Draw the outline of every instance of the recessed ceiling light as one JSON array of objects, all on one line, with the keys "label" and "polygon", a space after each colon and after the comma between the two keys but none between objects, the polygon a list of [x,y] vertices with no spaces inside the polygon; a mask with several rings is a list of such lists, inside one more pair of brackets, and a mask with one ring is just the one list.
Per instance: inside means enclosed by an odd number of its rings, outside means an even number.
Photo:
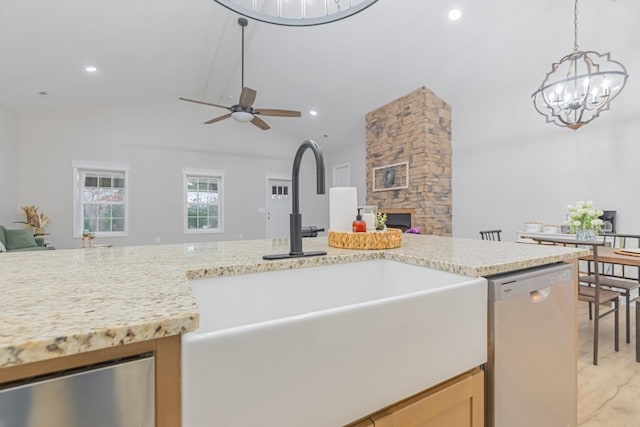
[{"label": "recessed ceiling light", "polygon": [[94,66],[87,66],[85,69],[86,72],[91,73],[95,73],[97,70],[98,69]]},{"label": "recessed ceiling light", "polygon": [[310,110],[309,113],[311,116],[317,116],[317,114],[318,114],[316,110]]},{"label": "recessed ceiling light", "polygon": [[450,20],[455,21],[461,18],[462,13],[460,9],[454,8],[449,11],[448,16]]}]

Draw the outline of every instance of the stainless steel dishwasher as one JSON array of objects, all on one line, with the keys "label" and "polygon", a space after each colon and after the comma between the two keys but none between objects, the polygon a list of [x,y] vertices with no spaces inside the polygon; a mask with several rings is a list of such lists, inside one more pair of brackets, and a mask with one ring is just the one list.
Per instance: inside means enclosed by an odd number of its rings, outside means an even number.
[{"label": "stainless steel dishwasher", "polygon": [[489,291],[489,302],[488,361],[486,367],[486,381],[487,427],[575,427],[577,410],[577,339],[575,309],[577,296],[573,279],[573,266],[562,263],[488,277]]},{"label": "stainless steel dishwasher", "polygon": [[150,356],[116,363],[104,364],[81,370],[60,374],[0,387],[0,427],[155,427],[154,380],[154,358]]}]

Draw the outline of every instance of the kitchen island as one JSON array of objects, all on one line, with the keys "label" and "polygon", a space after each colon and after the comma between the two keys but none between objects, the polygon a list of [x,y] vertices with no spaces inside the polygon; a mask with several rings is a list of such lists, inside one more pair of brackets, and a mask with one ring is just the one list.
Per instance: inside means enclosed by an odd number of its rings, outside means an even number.
[{"label": "kitchen island", "polygon": [[261,255],[288,251],[288,240],[268,240],[63,250],[24,254],[1,254],[0,259],[0,292],[3,296],[3,305],[0,317],[3,327],[0,337],[0,383],[26,376],[24,368],[43,362],[133,346],[151,342],[170,342],[175,360],[176,341],[179,354],[179,336],[198,327],[198,308],[189,285],[190,279],[355,262],[377,259],[387,259],[474,277],[485,276],[573,259],[586,254],[586,250],[431,236],[403,235],[403,247],[381,251],[336,249],[326,245],[326,236],[304,240],[304,250],[327,250],[327,256],[264,261]]}]

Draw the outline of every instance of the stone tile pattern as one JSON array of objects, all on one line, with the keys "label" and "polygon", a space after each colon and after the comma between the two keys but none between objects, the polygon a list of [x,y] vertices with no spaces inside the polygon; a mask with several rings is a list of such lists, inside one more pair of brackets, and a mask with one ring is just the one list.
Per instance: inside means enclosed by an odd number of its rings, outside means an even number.
[{"label": "stone tile pattern", "polygon": [[403,235],[403,247],[386,250],[353,250],[328,247],[327,236],[304,240],[304,250],[326,250],[327,256],[264,261],[262,254],[287,253],[290,245],[286,239],[83,249],[0,254],[0,368],[193,331],[198,327],[199,311],[189,285],[191,279],[317,266],[328,264],[364,261],[374,259],[388,259],[475,277],[488,275],[566,260],[585,254],[587,250],[421,235]]},{"label": "stone tile pattern", "polygon": [[[416,212],[415,225],[419,226],[424,234],[451,236],[452,229],[451,107],[426,87],[422,87],[371,112],[366,115],[367,205],[376,205],[380,208],[414,208]],[[373,192],[373,168],[397,163],[409,161],[409,188]]]}]

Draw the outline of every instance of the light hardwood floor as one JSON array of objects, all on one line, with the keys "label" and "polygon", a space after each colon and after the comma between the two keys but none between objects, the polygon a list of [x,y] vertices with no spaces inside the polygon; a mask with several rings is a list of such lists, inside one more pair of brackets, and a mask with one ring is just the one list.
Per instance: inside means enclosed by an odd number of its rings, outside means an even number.
[{"label": "light hardwood floor", "polygon": [[587,303],[579,303],[579,337],[578,382],[578,426],[583,427],[640,427],[640,363],[635,362],[635,309],[631,307],[631,344],[625,343],[625,330],[624,307],[620,313],[620,351],[615,353],[613,342],[613,314],[600,320],[599,358],[597,367],[592,364],[593,339],[593,324],[588,318]]}]

